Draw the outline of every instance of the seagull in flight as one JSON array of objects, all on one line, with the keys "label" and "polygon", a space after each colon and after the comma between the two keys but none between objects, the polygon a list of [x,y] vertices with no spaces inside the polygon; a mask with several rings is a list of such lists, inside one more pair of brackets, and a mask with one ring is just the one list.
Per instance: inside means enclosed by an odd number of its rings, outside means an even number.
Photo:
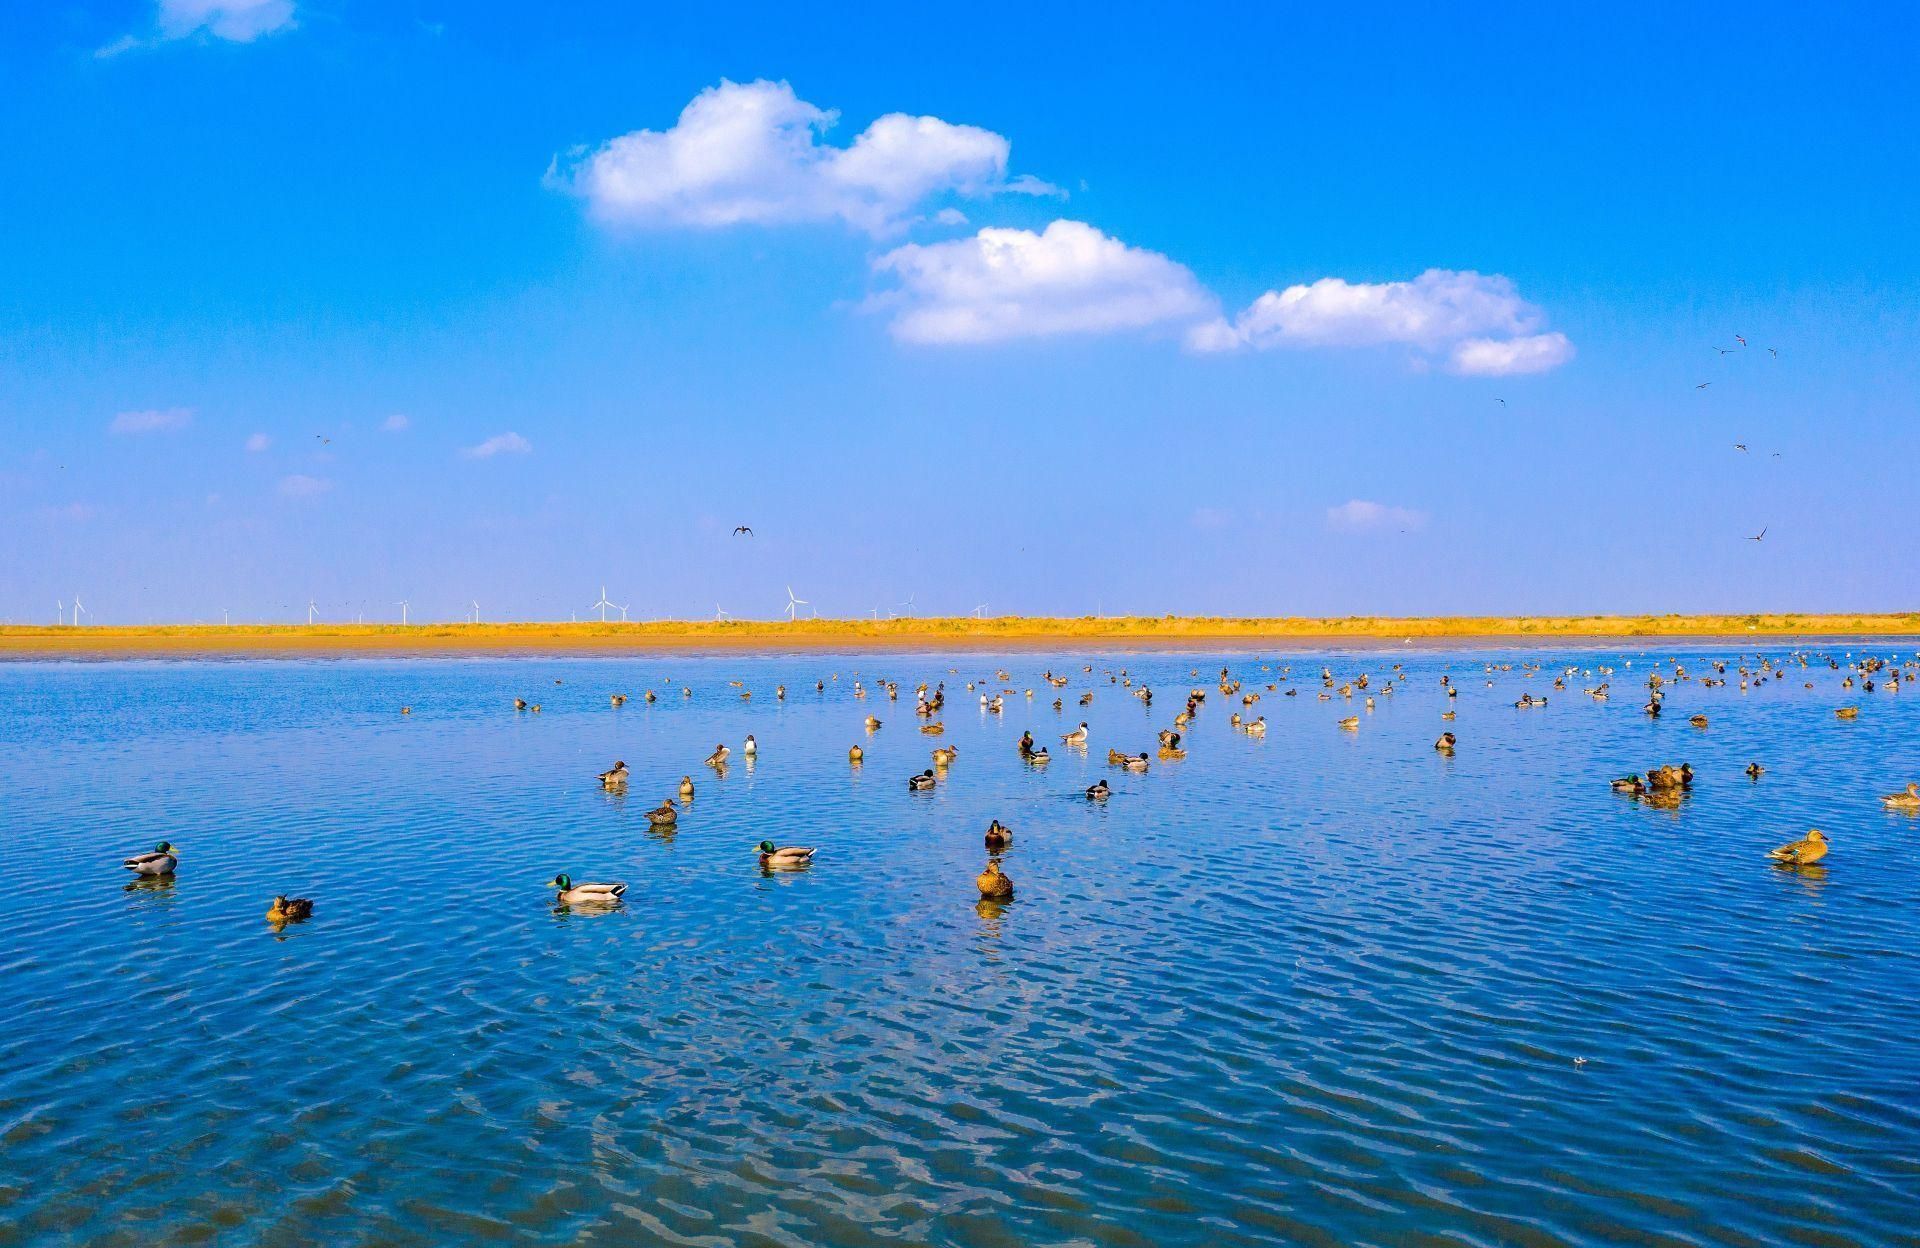
[{"label": "seagull in flight", "polygon": [[1750,537],[1747,539],[1757,542],[1762,542],[1769,528],[1764,526],[1759,534]]},{"label": "seagull in flight", "polygon": [[733,536],[746,536],[751,537],[754,531],[748,526],[741,525],[733,528]]},{"label": "seagull in flight", "polygon": [[1503,398],[1497,398],[1497,402],[1503,407],[1507,406],[1507,401]]},{"label": "seagull in flight", "polygon": [[321,441],[323,445],[330,444],[332,439],[323,435],[315,434],[316,438]]},{"label": "seagull in flight", "polygon": [[1767,350],[1772,357],[1777,359],[1779,354],[1776,348],[1769,347]]},{"label": "seagull in flight", "polygon": [[1740,345],[1740,347],[1745,348],[1748,344],[1744,337],[1737,334],[1733,336]]},{"label": "seagull in flight", "polygon": [[1747,452],[1748,448],[1746,444],[1742,443],[1734,443],[1734,449],[1739,452]]},{"label": "seagull in flight", "polygon": [[1696,385],[1696,390],[1703,390],[1711,385],[1711,382],[1703,382]]}]

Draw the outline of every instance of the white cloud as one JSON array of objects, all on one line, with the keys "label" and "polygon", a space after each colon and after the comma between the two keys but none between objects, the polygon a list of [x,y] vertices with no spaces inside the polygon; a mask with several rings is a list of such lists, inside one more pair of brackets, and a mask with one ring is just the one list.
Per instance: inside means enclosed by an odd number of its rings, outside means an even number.
[{"label": "white cloud", "polygon": [[162,36],[171,39],[186,37],[203,29],[220,39],[243,43],[251,42],[260,36],[291,25],[295,15],[294,0],[158,0],[157,26]]},{"label": "white cloud", "polygon": [[245,443],[245,450],[251,453],[258,453],[266,451],[270,445],[270,439],[267,434],[257,432],[248,437]]},{"label": "white cloud", "polygon": [[393,433],[404,432],[410,428],[410,418],[404,414],[396,413],[388,416],[383,422],[380,428],[385,432]]},{"label": "white cloud", "polygon": [[1052,222],[1041,234],[1019,229],[982,229],[974,237],[924,245],[910,243],[876,259],[875,270],[894,276],[899,288],[877,302],[899,306],[890,328],[896,338],[917,343],[979,343],[1027,337],[1134,330],[1195,319],[1216,310],[1216,302],[1189,270],[1160,253],[1128,246],[1085,223],[1063,219]]},{"label": "white cloud", "polygon": [[1354,499],[1338,506],[1328,508],[1326,514],[1328,526],[1336,530],[1355,533],[1382,532],[1390,529],[1405,531],[1416,530],[1424,526],[1428,518],[1425,512],[1359,499]]},{"label": "white cloud", "polygon": [[118,434],[137,434],[178,431],[185,428],[191,423],[193,412],[188,408],[171,408],[167,409],[152,409],[121,412],[114,417],[109,427],[111,432]]},{"label": "white cloud", "polygon": [[490,458],[503,453],[525,454],[532,451],[532,444],[522,436],[514,432],[506,432],[487,439],[479,444],[463,450],[462,454],[470,458]]},{"label": "white cloud", "polygon": [[930,201],[949,195],[978,196],[996,193],[1055,194],[1057,189],[1031,178],[1007,178],[1010,141],[993,131],[895,112],[878,118],[846,148],[820,142],[839,115],[799,99],[787,83],[761,80],[741,85],[725,80],[694,97],[671,130],[635,130],[552,166],[549,180],[586,198],[595,217],[613,225],[713,227],[839,221],[876,235],[900,227]]},{"label": "white cloud", "polygon": [[316,477],[303,474],[295,474],[283,477],[279,483],[279,492],[284,496],[291,498],[313,498],[332,490],[333,482],[329,479]]},{"label": "white cloud", "polygon": [[1331,277],[1262,294],[1234,320],[1216,319],[1190,329],[1186,344],[1195,351],[1216,352],[1248,347],[1349,347],[1397,344],[1432,353],[1452,348],[1452,368],[1457,372],[1481,375],[1545,371],[1565,362],[1574,352],[1564,334],[1538,332],[1545,318],[1540,309],[1519,296],[1510,278],[1474,272],[1430,269],[1409,281],[1357,283]]},{"label": "white cloud", "polygon": [[1574,347],[1563,333],[1553,332],[1505,340],[1475,338],[1456,344],[1451,354],[1449,366],[1456,373],[1474,376],[1504,376],[1547,372],[1565,363],[1575,355]]}]

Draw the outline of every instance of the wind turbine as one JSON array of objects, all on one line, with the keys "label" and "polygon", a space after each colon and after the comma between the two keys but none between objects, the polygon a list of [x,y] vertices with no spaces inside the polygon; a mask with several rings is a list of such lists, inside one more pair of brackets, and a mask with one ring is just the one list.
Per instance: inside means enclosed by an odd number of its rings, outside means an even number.
[{"label": "wind turbine", "polygon": [[908,599],[902,603],[897,605],[905,608],[905,617],[910,619],[914,617],[915,593],[910,593]]},{"label": "wind turbine", "polygon": [[630,604],[618,606],[621,614],[621,621],[623,624],[628,622],[628,613]]},{"label": "wind turbine", "polygon": [[477,600],[471,601],[472,615],[472,622],[476,625],[480,623],[480,608]]},{"label": "wind turbine", "polygon": [[66,622],[65,613],[66,609],[64,600],[57,600],[56,605],[56,625],[64,625]]},{"label": "wind turbine", "polygon": [[314,600],[310,597],[308,609],[308,625],[311,626],[315,623],[315,617],[317,608]]},{"label": "wind turbine", "polygon": [[84,611],[87,615],[92,613],[84,608],[77,594],[73,603],[73,623],[76,628],[80,625],[80,616]]},{"label": "wind turbine", "polygon": [[810,605],[807,600],[798,599],[789,584],[787,591],[789,602],[786,608],[790,624],[795,622],[798,605]]},{"label": "wind turbine", "polygon": [[972,616],[977,619],[984,619],[989,605],[990,604],[983,603],[976,606],[972,612]]},{"label": "wind turbine", "polygon": [[410,604],[408,600],[401,600],[396,603],[402,610],[402,624],[404,628],[408,623],[408,611]]},{"label": "wind turbine", "polygon": [[727,612],[718,604],[716,603],[715,622],[724,622],[731,619],[731,615]]},{"label": "wind turbine", "polygon": [[599,600],[589,609],[599,609],[601,622],[606,622],[606,611],[615,605],[608,601],[606,587],[602,586]]},{"label": "wind turbine", "polygon": [[223,626],[230,626],[229,610],[223,607],[222,613],[223,617]]}]

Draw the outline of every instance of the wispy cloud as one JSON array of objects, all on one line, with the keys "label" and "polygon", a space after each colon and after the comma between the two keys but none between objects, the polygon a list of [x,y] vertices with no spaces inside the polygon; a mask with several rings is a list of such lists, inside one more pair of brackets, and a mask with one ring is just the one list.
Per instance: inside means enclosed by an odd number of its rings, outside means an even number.
[{"label": "wispy cloud", "polygon": [[697,94],[667,131],[636,130],[552,163],[548,182],[585,198],[593,215],[607,224],[707,228],[837,221],[874,235],[895,230],[945,197],[1000,194],[1058,194],[1057,188],[1029,177],[1007,177],[1010,141],[995,132],[934,117],[892,113],[878,118],[845,148],[820,141],[839,115],[800,99],[788,83],[761,80],[742,84],[726,80]]},{"label": "wispy cloud", "polygon": [[257,432],[248,437],[245,443],[245,450],[250,453],[258,453],[266,451],[271,443],[269,436],[263,433]]},{"label": "wispy cloud", "polygon": [[96,57],[105,58],[202,33],[226,42],[249,43],[267,34],[294,26],[296,13],[294,0],[157,0],[153,33],[149,36],[126,34],[95,51]]},{"label": "wispy cloud", "polygon": [[334,483],[329,479],[316,477],[304,474],[291,474],[281,479],[278,487],[281,495],[288,498],[305,499],[314,498],[324,494],[332,489]]},{"label": "wispy cloud", "polygon": [[1328,508],[1326,514],[1328,526],[1337,531],[1357,533],[1371,533],[1390,531],[1413,531],[1424,527],[1428,519],[1426,512],[1362,499],[1354,499],[1340,505]]},{"label": "wispy cloud", "polygon": [[410,419],[406,414],[397,413],[387,416],[380,427],[382,431],[390,433],[404,432],[410,428]]},{"label": "wispy cloud", "polygon": [[1189,270],[1159,253],[1129,246],[1084,223],[1061,218],[1039,233],[1018,229],[982,229],[973,237],[932,244],[907,244],[876,259],[875,269],[896,279],[897,289],[877,302],[899,307],[890,329],[902,341],[939,344],[980,343],[1013,339],[1136,330],[1206,315],[1218,306]]},{"label": "wispy cloud", "polygon": [[1471,339],[1455,345],[1448,365],[1454,373],[1473,376],[1505,376],[1547,372],[1565,363],[1575,355],[1573,346],[1564,333],[1553,332],[1505,340]]},{"label": "wispy cloud", "polygon": [[469,458],[481,459],[490,458],[504,453],[523,454],[530,453],[533,448],[529,440],[514,432],[506,432],[489,438],[475,446],[463,449],[462,454]]},{"label": "wispy cloud", "polygon": [[170,408],[127,411],[117,414],[110,423],[110,432],[117,434],[141,434],[182,430],[192,423],[193,410],[188,408]]}]

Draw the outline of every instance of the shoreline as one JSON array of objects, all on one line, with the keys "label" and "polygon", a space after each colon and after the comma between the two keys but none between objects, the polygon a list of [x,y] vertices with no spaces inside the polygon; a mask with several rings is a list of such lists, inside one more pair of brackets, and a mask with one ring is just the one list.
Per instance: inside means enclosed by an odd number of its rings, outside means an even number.
[{"label": "shoreline", "polygon": [[829,651],[836,650],[1247,647],[1302,649],[1328,646],[1433,642],[1521,645],[1561,642],[1705,641],[1766,638],[1772,641],[1920,636],[1920,613],[1859,615],[1698,615],[1680,616],[1240,618],[1196,617],[1032,618],[778,621],[355,625],[0,626],[0,660],[52,658],[503,655],[547,653],[614,654],[678,651]]}]

